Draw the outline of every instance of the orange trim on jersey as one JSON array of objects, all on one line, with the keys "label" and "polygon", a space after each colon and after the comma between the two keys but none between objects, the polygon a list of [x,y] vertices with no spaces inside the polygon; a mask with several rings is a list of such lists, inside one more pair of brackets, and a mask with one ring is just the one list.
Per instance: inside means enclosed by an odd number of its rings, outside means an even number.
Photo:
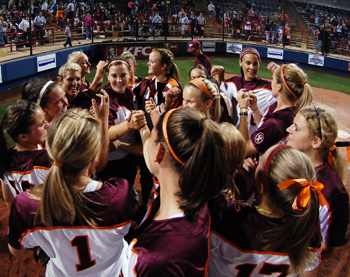
[{"label": "orange trim on jersey", "polygon": [[137,255],[137,259],[135,265],[133,269],[134,274],[137,276],[136,268],[138,257],[139,259],[139,254],[134,248],[134,247],[136,244],[138,240],[136,238],[134,239],[130,242],[130,244],[135,241],[134,245],[132,246],[131,251],[135,253]]},{"label": "orange trim on jersey", "polygon": [[[41,145],[43,144],[37,144],[43,149],[41,150],[45,150],[47,149],[43,146]],[[50,123],[48,122],[50,125],[51,123],[50,121]]]},{"label": "orange trim on jersey", "polygon": [[[228,240],[224,237],[215,231],[210,231],[215,234],[221,239],[228,244],[235,248],[241,252],[246,253],[251,253],[263,255],[271,255],[284,256],[288,256],[288,254],[287,253],[283,253],[270,251],[266,251],[248,250],[244,250],[239,247],[235,244]],[[313,248],[309,251],[316,252],[320,251],[321,248]]]},{"label": "orange trim on jersey", "polygon": [[179,87],[179,85],[176,81],[176,80],[171,77],[170,78],[167,82],[169,84],[173,87]]},{"label": "orange trim on jersey", "polygon": [[4,172],[11,173],[22,175],[27,175],[31,173],[32,171],[32,170],[37,169],[41,169],[48,170],[51,168],[40,166],[34,166],[33,169],[29,171],[25,172],[13,171],[6,171]]},{"label": "orange trim on jersey", "polygon": [[273,91],[271,89],[263,87],[259,88],[257,88],[250,91],[257,91],[255,90],[265,89],[271,91]]},{"label": "orange trim on jersey", "polygon": [[36,227],[32,229],[28,229],[23,233],[22,234],[18,241],[21,243],[21,242],[23,239],[27,234],[28,233],[32,233],[38,230],[53,231],[51,230],[62,229],[67,229],[71,230],[74,229],[78,229],[101,230],[105,230],[117,228],[122,227],[132,222],[130,220],[123,223],[118,224],[110,226],[101,227],[83,226],[71,226],[73,227],[65,226],[45,227]]}]

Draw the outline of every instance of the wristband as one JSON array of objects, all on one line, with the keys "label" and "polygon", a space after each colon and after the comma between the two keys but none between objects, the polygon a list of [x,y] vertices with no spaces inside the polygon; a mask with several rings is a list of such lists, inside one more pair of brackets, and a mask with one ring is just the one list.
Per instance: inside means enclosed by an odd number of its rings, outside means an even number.
[{"label": "wristband", "polygon": [[239,113],[240,116],[244,115],[248,116],[248,113],[246,112],[243,112]]},{"label": "wristband", "polygon": [[248,113],[248,109],[241,109],[240,112]]},{"label": "wristband", "polygon": [[257,108],[254,110],[251,111],[254,112],[258,110],[259,109],[258,105]]}]

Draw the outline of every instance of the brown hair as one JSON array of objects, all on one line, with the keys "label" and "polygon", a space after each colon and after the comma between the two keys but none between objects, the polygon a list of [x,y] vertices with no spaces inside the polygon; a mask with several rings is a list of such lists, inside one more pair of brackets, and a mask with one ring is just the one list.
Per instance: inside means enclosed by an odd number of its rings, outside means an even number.
[{"label": "brown hair", "polygon": [[[312,139],[316,137],[320,138],[322,140],[321,149],[321,153],[323,161],[327,161],[330,148],[334,145],[338,135],[338,128],[337,123],[335,119],[325,108],[321,107],[317,108],[318,116],[314,107],[305,107],[299,113],[303,115],[307,122],[309,130],[309,138]],[[344,184],[346,183],[347,171],[347,167],[346,161],[337,147],[333,156],[332,165],[335,170]],[[321,133],[322,131],[322,139],[321,137]]]},{"label": "brown hair", "polygon": [[246,148],[247,144],[244,138],[240,132],[231,124],[226,122],[223,122],[218,125],[220,125],[225,147],[227,167],[228,169],[228,174],[227,185],[222,192],[226,199],[230,199],[236,202],[242,202],[239,200],[247,200],[245,199],[240,199],[240,193],[238,188],[234,180],[235,174],[238,167],[243,163],[246,153]]},{"label": "brown hair", "polygon": [[[166,125],[169,145],[170,143],[172,150],[183,164],[177,161],[173,155],[169,155],[171,159],[174,170],[180,174],[180,178],[179,182],[180,190],[177,194],[180,197],[179,206],[184,212],[185,216],[188,220],[194,220],[209,199],[219,194],[226,185],[227,175],[227,171],[225,149],[220,126],[212,120],[208,120],[202,113],[194,109],[182,108],[173,111],[169,117]],[[163,127],[164,113],[160,118],[156,126],[157,134],[157,142],[162,143],[165,147],[167,152],[170,151],[163,133]]]},{"label": "brown hair", "polygon": [[[311,86],[307,83],[307,74],[299,67],[295,64],[291,64],[284,65],[276,70],[276,77],[278,83],[282,84],[283,90],[289,100],[293,101],[297,99],[296,106],[296,114],[304,107],[310,105],[313,99],[313,95]],[[282,67],[283,69],[283,76],[282,73]]]},{"label": "brown hair", "polygon": [[169,50],[164,48],[155,48],[151,51],[157,53],[158,53],[160,57],[159,61],[160,65],[166,64],[167,66],[167,74],[166,72],[167,77],[171,77],[177,81],[181,90],[182,90],[181,82],[180,77],[180,73],[177,66],[174,62],[174,57],[173,53]]},{"label": "brown hair", "polygon": [[[303,178],[307,180],[311,183],[316,180],[315,171],[311,162],[305,154],[291,147],[287,147],[279,150],[272,158],[268,169],[265,168],[264,172],[260,172],[260,180],[263,180],[264,186],[269,195],[270,206],[277,210],[282,210],[285,214],[282,221],[282,224],[276,225],[268,229],[261,232],[258,236],[258,240],[261,244],[262,249],[266,251],[274,251],[278,250],[288,254],[291,264],[290,273],[299,273],[304,270],[313,257],[312,251],[309,248],[311,239],[315,233],[316,228],[318,228],[319,214],[319,207],[318,194],[317,190],[312,189],[310,200],[304,209],[300,210],[296,210],[292,208],[294,201],[303,187],[299,184],[295,183],[283,190],[279,189],[278,184],[286,180]],[[264,174],[267,169],[267,176]]]}]

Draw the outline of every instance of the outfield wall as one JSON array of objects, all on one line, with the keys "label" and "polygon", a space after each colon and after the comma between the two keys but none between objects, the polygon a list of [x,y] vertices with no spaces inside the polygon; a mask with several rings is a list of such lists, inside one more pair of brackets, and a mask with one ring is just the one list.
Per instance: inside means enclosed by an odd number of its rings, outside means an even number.
[{"label": "outfield wall", "polygon": [[[57,72],[60,66],[65,63],[69,54],[73,51],[81,50],[85,52],[92,62],[102,59],[114,59],[125,51],[129,51],[138,58],[148,58],[153,48],[163,47],[172,51],[174,55],[180,57],[192,54],[187,52],[188,41],[146,41],[142,42],[131,41],[127,42],[113,42],[89,45],[64,49],[8,62],[0,65],[0,92],[21,84],[30,78],[44,76]],[[243,48],[251,46],[256,48],[260,53],[262,59],[267,60],[272,60],[278,62],[293,62],[323,70],[350,76],[350,62],[348,61],[330,57],[288,49],[288,47],[284,50],[280,48],[267,47],[264,45],[252,45],[241,43],[218,42],[202,41],[202,51],[209,56],[233,56],[237,57]]]}]

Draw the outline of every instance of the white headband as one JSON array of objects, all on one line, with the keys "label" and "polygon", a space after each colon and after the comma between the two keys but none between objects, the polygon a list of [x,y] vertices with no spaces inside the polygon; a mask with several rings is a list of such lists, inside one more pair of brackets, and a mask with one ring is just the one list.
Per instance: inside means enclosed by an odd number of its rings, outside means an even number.
[{"label": "white headband", "polygon": [[35,104],[40,105],[41,100],[43,95],[47,88],[51,83],[55,83],[54,82],[50,80],[51,81],[46,82],[44,86],[42,88],[39,94],[39,96],[37,100],[37,103]]}]

